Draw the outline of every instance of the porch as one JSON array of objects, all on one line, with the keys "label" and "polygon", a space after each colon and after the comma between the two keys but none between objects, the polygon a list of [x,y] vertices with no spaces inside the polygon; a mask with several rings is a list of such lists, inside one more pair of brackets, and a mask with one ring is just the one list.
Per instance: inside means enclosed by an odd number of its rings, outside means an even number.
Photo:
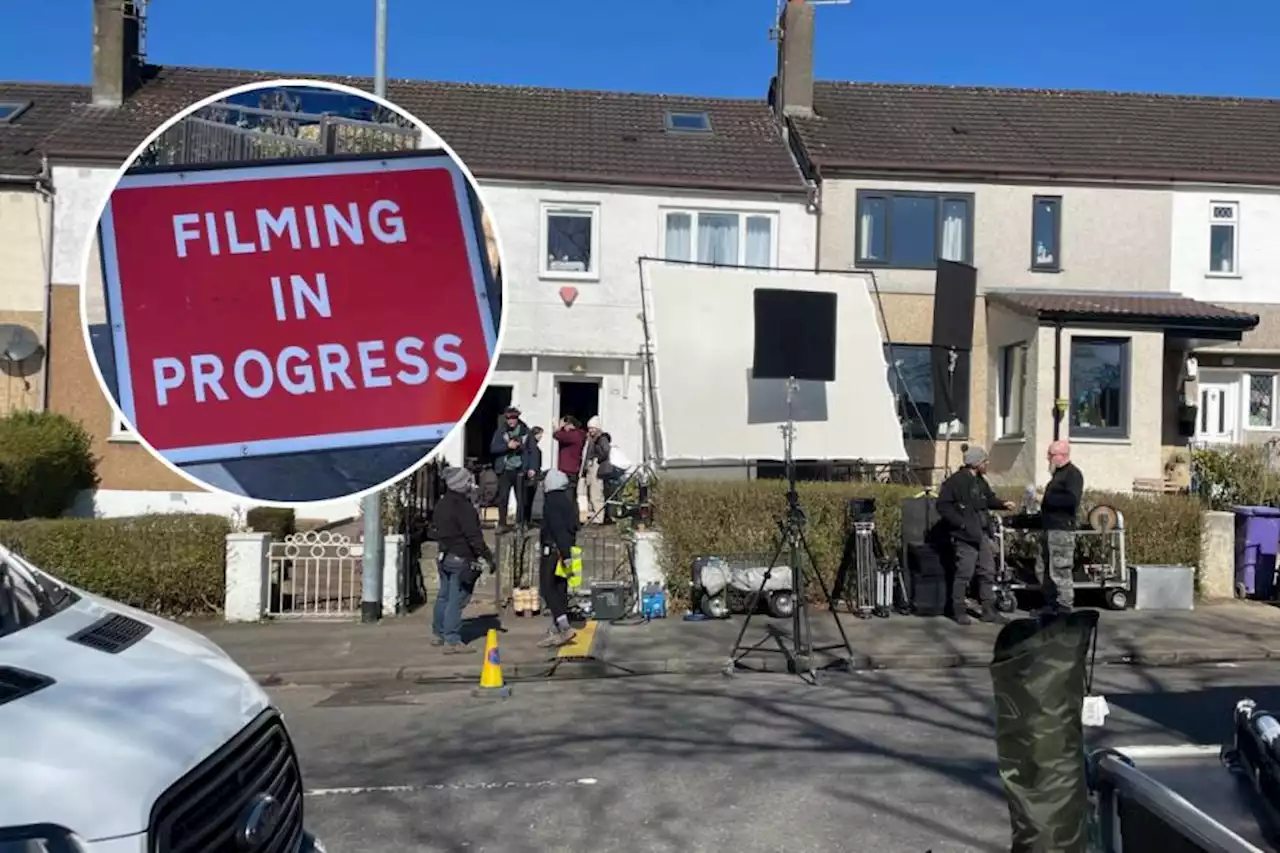
[{"label": "porch", "polygon": [[[986,293],[988,400],[993,416],[990,426],[992,478],[1004,485],[1043,485],[1049,475],[1042,460],[1046,444],[1060,437],[1072,441],[1073,460],[1084,472],[1089,488],[1116,491],[1175,490],[1189,485],[1189,447],[1205,430],[1225,428],[1248,416],[1244,378],[1222,377],[1207,387],[1196,354],[1214,344],[1237,341],[1260,321],[1257,316],[1170,294],[1120,294],[1069,292],[1003,291]],[[1274,424],[1274,392],[1254,411],[1266,410],[1269,424]]]}]

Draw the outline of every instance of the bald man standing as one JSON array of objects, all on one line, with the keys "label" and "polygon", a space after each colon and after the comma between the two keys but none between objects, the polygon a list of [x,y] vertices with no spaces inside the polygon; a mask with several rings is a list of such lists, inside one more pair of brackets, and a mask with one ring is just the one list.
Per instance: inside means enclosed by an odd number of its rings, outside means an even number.
[{"label": "bald man standing", "polygon": [[1041,506],[1041,518],[1043,529],[1043,543],[1037,555],[1037,574],[1042,580],[1046,609],[1050,613],[1070,610],[1074,602],[1075,531],[1078,527],[1078,514],[1084,490],[1083,474],[1070,460],[1070,444],[1065,440],[1058,440],[1050,444],[1046,455],[1052,476],[1045,488]]}]

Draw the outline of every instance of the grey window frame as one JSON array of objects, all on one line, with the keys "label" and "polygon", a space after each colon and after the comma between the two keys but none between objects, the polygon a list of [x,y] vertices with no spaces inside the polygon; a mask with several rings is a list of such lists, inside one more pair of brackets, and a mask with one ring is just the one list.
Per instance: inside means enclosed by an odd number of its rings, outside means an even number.
[{"label": "grey window frame", "polygon": [[975,197],[974,193],[860,189],[856,198],[854,240],[854,254],[856,266],[889,269],[918,270],[936,270],[938,257],[932,264],[924,266],[892,263],[892,260],[882,261],[860,257],[862,242],[862,212],[865,199],[878,199],[886,201],[885,243],[887,249],[892,246],[892,199],[897,198],[927,198],[935,200],[935,228],[934,232],[935,250],[941,246],[943,219],[943,208],[946,201],[964,201],[967,205],[968,213],[964,246],[964,256],[959,262],[973,266],[976,211]]},{"label": "grey window frame", "polygon": [[[705,135],[712,133],[713,128],[709,112],[705,110],[687,110],[669,109],[664,111],[664,127],[667,132],[671,133]],[[705,121],[706,126],[701,128],[690,128],[676,126],[675,121],[676,116],[701,116]]]},{"label": "grey window frame", "polygon": [[[1030,269],[1034,272],[1059,273],[1062,269],[1062,219],[1063,197],[1059,195],[1034,195],[1032,203],[1032,210],[1030,248]],[[1052,202],[1054,210],[1054,227],[1053,232],[1054,260],[1053,264],[1038,264],[1036,258],[1036,247],[1035,216],[1038,206],[1044,202]]]},{"label": "grey window frame", "polygon": [[[1094,439],[1129,439],[1132,402],[1132,338],[1128,337],[1097,335],[1078,335],[1072,337],[1068,343],[1067,363],[1069,373],[1067,383],[1068,405],[1066,415],[1068,433],[1071,438]],[[1078,427],[1072,422],[1071,377],[1074,345],[1078,343],[1117,345],[1121,347],[1120,372],[1121,399],[1120,426],[1116,428],[1104,428]]]},{"label": "grey window frame", "polygon": [[[999,432],[998,439],[1014,439],[1025,438],[1027,432],[1026,411],[1030,341],[1018,341],[999,348],[999,389],[997,417]],[[1010,389],[1009,372],[1011,364],[1011,354],[1018,349],[1023,352],[1023,374],[1021,378],[1022,390],[1022,410],[1018,412],[1019,428],[1015,431],[1006,431],[1006,422],[1009,416]]]},{"label": "grey window frame", "polygon": [[[924,352],[930,365],[930,379],[931,399],[927,401],[914,400],[912,410],[905,413],[906,420],[900,423],[903,439],[907,441],[941,441],[946,439],[938,435],[938,392],[935,381],[938,377],[933,372],[932,363],[934,347],[927,343],[886,342],[883,346],[888,371],[893,371],[893,351]],[[960,433],[951,436],[952,440],[969,440],[973,428],[971,422],[973,405],[971,392],[973,363],[971,351],[957,351],[958,358],[955,376],[958,380],[952,390],[957,398],[960,420],[964,428]],[[928,403],[932,423],[923,423],[916,416],[915,409],[922,403]],[[923,435],[911,429],[912,421],[923,429]],[[898,395],[894,394],[895,411],[898,407]],[[889,390],[893,391],[892,379]]]},{"label": "grey window frame", "polygon": [[29,100],[25,101],[0,101],[0,108],[12,108],[12,112],[7,115],[0,117],[0,124],[6,124],[14,122],[26,112],[31,106],[33,102]]}]

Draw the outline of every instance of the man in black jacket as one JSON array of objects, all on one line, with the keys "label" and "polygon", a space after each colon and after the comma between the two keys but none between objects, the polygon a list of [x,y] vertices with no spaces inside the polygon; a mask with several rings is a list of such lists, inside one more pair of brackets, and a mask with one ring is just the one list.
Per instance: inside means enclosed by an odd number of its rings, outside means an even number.
[{"label": "man in black jacket", "polygon": [[1065,439],[1051,443],[1046,454],[1052,476],[1045,488],[1040,509],[1043,532],[1043,543],[1037,554],[1037,574],[1042,580],[1047,613],[1069,611],[1074,604],[1075,532],[1078,526],[1078,514],[1084,490],[1083,474],[1070,460],[1070,445]]},{"label": "man in black jacket", "polygon": [[480,559],[489,564],[491,574],[496,565],[493,555],[483,537],[479,514],[470,496],[475,487],[473,476],[465,468],[447,468],[444,473],[446,491],[434,508],[431,522],[432,534],[438,546],[437,566],[439,583],[432,621],[433,645],[444,646],[445,653],[454,654],[471,651],[463,642],[460,634],[463,611],[471,597],[480,572],[473,565]]},{"label": "man in black jacket", "polygon": [[569,476],[557,469],[549,470],[544,479],[544,499],[541,536],[540,584],[542,597],[551,613],[553,622],[546,638],[539,642],[539,647],[559,647],[571,642],[576,634],[570,625],[568,617],[568,578],[557,575],[557,565],[562,562],[567,566],[571,565],[572,553],[579,527],[578,509],[575,497],[569,493]]},{"label": "man in black jacket", "polygon": [[542,473],[543,457],[540,443],[545,430],[540,426],[534,426],[526,439],[524,447],[524,477],[521,489],[521,499],[523,503],[523,519],[527,524],[533,521],[533,506]]},{"label": "man in black jacket", "polygon": [[965,602],[967,590],[976,572],[983,621],[998,623],[1005,621],[995,607],[994,584],[994,554],[989,535],[991,510],[1014,510],[1014,504],[999,499],[984,478],[989,456],[983,448],[971,444],[963,453],[963,466],[942,484],[936,504],[938,513],[948,526],[955,559],[956,571],[952,589],[953,618],[960,625],[970,624]]},{"label": "man in black jacket", "polygon": [[507,529],[508,506],[513,494],[516,500],[516,524],[523,524],[526,519],[524,513],[524,486],[527,479],[526,470],[526,443],[530,430],[521,418],[521,413],[517,407],[512,406],[507,408],[492,438],[490,450],[494,458],[493,467],[498,479],[496,502],[498,510],[498,526],[501,531]]}]

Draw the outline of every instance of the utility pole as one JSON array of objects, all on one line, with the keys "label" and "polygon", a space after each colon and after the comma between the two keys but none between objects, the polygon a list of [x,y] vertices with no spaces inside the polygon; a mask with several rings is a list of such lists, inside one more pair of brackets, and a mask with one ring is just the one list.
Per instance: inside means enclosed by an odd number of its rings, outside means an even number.
[{"label": "utility pole", "polygon": [[[362,501],[363,528],[362,583],[362,596],[361,619],[362,623],[376,623],[382,618],[383,562],[383,531],[381,521],[381,493],[375,491],[365,496]],[[387,0],[375,0],[375,94],[385,99],[386,91],[387,15]]]}]

